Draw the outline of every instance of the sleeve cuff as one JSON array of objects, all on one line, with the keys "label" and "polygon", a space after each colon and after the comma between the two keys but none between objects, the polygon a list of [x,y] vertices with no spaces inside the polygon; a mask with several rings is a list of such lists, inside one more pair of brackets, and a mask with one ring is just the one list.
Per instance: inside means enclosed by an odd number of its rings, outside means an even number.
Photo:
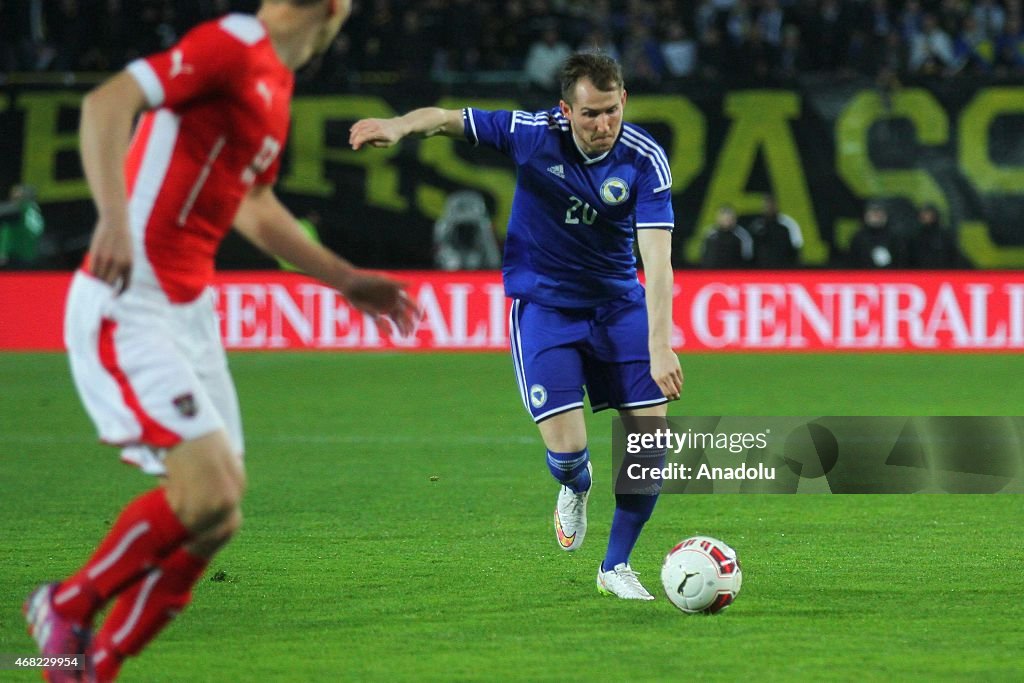
[{"label": "sleeve cuff", "polygon": [[464,133],[468,141],[472,143],[474,146],[478,146],[479,142],[476,129],[475,122],[473,115],[472,108],[468,107],[463,109],[463,115]]},{"label": "sleeve cuff", "polygon": [[126,69],[136,80],[143,92],[149,106],[155,108],[163,104],[165,96],[164,90],[162,84],[152,66],[144,59],[136,59],[129,64]]}]

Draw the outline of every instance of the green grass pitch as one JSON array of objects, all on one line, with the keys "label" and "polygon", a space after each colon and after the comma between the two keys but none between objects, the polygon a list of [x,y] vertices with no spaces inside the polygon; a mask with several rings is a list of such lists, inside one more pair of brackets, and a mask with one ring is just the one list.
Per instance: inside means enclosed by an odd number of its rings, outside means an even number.
[{"label": "green grass pitch", "polygon": [[[245,527],[196,588],[194,604],[140,657],[125,664],[124,681],[355,681],[1004,680],[1024,680],[1021,499],[1016,495],[826,496],[664,496],[633,556],[633,567],[657,594],[662,555],[679,539],[697,532],[720,537],[737,548],[744,568],[744,590],[731,608],[717,617],[686,617],[664,600],[639,605],[599,596],[593,586],[611,518],[609,413],[588,417],[597,479],[587,544],[572,556],[557,549],[549,521],[557,488],[546,471],[540,439],[519,402],[510,362],[505,355],[250,353],[230,357],[246,422],[249,477]],[[5,354],[0,363],[0,653],[34,653],[20,618],[20,601],[37,582],[66,575],[82,562],[123,504],[153,481],[116,461],[114,450],[96,444],[60,354]],[[683,355],[688,387],[672,414],[783,415],[1024,414],[1024,355],[746,355]],[[38,680],[38,673],[0,671],[0,680]]]}]

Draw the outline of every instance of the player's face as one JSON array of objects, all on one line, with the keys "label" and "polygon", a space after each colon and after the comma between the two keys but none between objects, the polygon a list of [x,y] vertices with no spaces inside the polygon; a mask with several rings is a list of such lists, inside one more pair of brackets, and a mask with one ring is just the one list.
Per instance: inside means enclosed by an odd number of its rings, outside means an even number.
[{"label": "player's face", "polygon": [[611,149],[618,137],[622,127],[624,106],[626,101],[626,92],[622,89],[607,91],[599,90],[587,77],[576,83],[572,104],[562,101],[560,105],[563,114],[570,123],[579,146],[588,155],[602,154]]}]

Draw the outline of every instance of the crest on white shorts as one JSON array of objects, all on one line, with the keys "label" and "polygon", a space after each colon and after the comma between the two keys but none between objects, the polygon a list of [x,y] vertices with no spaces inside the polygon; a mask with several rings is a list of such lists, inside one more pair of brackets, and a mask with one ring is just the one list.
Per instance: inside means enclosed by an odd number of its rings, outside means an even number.
[{"label": "crest on white shorts", "polygon": [[535,384],[531,386],[529,391],[530,401],[534,408],[540,408],[545,405],[547,398],[547,390],[541,385]]},{"label": "crest on white shorts", "polygon": [[174,398],[172,401],[175,407],[182,416],[188,418],[196,417],[197,411],[197,407],[196,402],[192,393],[187,393]]}]

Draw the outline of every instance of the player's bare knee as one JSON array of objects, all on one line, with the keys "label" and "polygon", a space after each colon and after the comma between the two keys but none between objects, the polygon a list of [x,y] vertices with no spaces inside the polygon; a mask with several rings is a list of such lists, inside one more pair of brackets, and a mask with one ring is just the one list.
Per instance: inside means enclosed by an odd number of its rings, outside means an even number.
[{"label": "player's bare knee", "polygon": [[209,558],[216,554],[221,548],[227,544],[240,528],[242,523],[242,516],[240,508],[236,508],[233,512],[220,523],[194,536],[188,544],[189,552],[199,556]]},{"label": "player's bare knee", "polygon": [[212,486],[208,485],[192,490],[187,490],[177,498],[178,505],[171,504],[182,524],[195,534],[203,533],[218,526],[230,517],[237,508],[240,498],[226,486]]},{"label": "player's bare knee", "polygon": [[207,517],[210,524],[220,526],[228,522],[239,510],[245,485],[230,465],[223,463],[225,466],[218,469],[211,477],[201,496],[201,500],[196,501]]},{"label": "player's bare knee", "polygon": [[572,453],[581,451],[587,447],[587,439],[570,439],[568,440],[559,440],[551,441],[545,440],[545,445],[548,450],[563,453]]},{"label": "player's bare knee", "polygon": [[587,445],[587,438],[585,432],[581,433],[573,431],[553,431],[546,433],[542,432],[542,437],[547,449],[556,452],[575,452],[583,450]]},{"label": "player's bare knee", "polygon": [[224,480],[218,490],[213,493],[208,500],[206,505],[208,513],[217,519],[217,524],[221,524],[230,519],[237,510],[241,502],[241,492],[236,482],[229,480]]},{"label": "player's bare knee", "polygon": [[236,506],[227,514],[221,522],[207,532],[207,536],[212,539],[221,539],[225,542],[231,538],[241,527],[243,518],[240,507]]},{"label": "player's bare knee", "polygon": [[219,520],[226,520],[231,515],[237,512],[243,496],[245,487],[245,479],[232,454],[229,458],[222,458],[218,464],[210,473],[209,488],[207,504],[212,511],[217,513]]},{"label": "player's bare knee", "polygon": [[165,461],[167,472],[166,485],[169,503],[183,524],[195,533],[203,532],[218,526],[237,513],[245,487],[245,477],[238,456],[233,453],[222,433],[215,433],[202,438],[180,444],[169,453]]},{"label": "player's bare knee", "polygon": [[580,451],[587,447],[587,438],[584,419],[580,410],[571,410],[538,423],[538,427],[547,450],[566,453]]}]

